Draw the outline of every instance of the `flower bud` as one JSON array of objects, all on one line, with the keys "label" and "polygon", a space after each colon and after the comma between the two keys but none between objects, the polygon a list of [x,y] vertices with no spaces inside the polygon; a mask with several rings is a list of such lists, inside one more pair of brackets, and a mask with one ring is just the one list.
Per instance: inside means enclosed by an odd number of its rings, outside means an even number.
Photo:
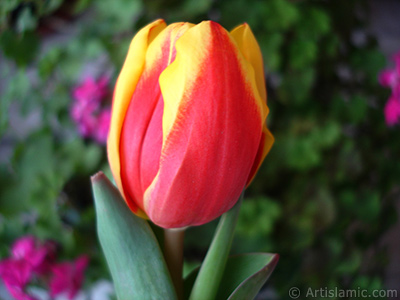
[{"label": "flower bud", "polygon": [[114,93],[110,130],[108,141],[108,156],[112,172],[118,187],[130,209],[139,216],[146,216],[156,224],[165,228],[176,228],[207,223],[230,209],[237,201],[242,191],[254,176],[273,143],[273,137],[265,125],[268,112],[262,57],[258,44],[247,24],[240,25],[229,33],[217,23],[208,20],[197,25],[187,23],[175,23],[167,26],[163,20],[157,20],[140,30],[132,40],[125,63],[118,79]]}]

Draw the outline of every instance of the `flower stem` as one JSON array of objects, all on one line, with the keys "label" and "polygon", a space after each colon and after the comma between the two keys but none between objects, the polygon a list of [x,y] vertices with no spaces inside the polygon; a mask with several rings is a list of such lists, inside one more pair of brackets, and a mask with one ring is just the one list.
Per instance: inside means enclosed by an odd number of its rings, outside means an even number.
[{"label": "flower stem", "polygon": [[171,277],[173,283],[179,300],[183,300],[183,273],[182,275],[183,267],[183,246],[185,229],[164,229],[164,254],[168,269],[169,269]]},{"label": "flower stem", "polygon": [[194,285],[191,292],[189,300],[212,300],[216,299],[218,291],[230,250],[233,238],[235,227],[238,217],[243,196],[243,192],[238,201],[231,210],[222,215],[217,228],[212,242],[209,248],[198,274]]}]

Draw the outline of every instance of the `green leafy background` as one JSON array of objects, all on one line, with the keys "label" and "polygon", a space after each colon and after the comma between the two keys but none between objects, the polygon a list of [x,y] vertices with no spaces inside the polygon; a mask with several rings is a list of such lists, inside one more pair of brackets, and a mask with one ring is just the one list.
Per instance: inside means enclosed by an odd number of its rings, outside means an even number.
[{"label": "green leafy background", "polygon": [[[88,177],[100,169],[109,173],[104,147],[80,138],[69,116],[69,109],[72,99],[71,92],[91,65],[95,65],[99,73],[112,74],[113,84],[122,64],[130,41],[136,30],[156,18],[164,18],[168,23],[181,20],[195,22],[212,18],[228,29],[246,21],[254,31],[263,52],[268,87],[269,125],[276,138],[276,143],[248,191],[240,214],[233,252],[239,253],[257,251],[279,253],[281,258],[268,286],[279,299],[287,299],[289,288],[295,286],[301,289],[325,287],[383,289],[384,285],[384,270],[390,262],[386,247],[380,242],[383,235],[396,221],[395,200],[399,198],[400,162],[398,158],[400,143],[398,128],[388,128],[384,123],[383,108],[390,92],[378,86],[377,74],[387,63],[373,36],[367,34],[363,43],[356,43],[352,38],[354,31],[363,31],[368,25],[369,10],[366,1],[356,0],[307,1],[271,0],[145,0],[64,1],[60,0],[1,0],[0,5],[0,98],[0,257],[6,257],[13,240],[24,234],[34,234],[43,239],[53,239],[59,242],[64,256],[70,258],[84,252],[92,256],[87,281],[109,277],[96,237],[94,208]],[[188,230],[186,242],[187,271],[203,258],[216,224],[212,223]],[[28,120],[36,120],[31,127]]]}]

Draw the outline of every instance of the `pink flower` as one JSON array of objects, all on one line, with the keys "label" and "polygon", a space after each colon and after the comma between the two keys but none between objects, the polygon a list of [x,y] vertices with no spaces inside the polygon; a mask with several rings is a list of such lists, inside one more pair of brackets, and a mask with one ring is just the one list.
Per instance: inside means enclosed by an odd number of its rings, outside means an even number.
[{"label": "pink flower", "polygon": [[0,276],[3,280],[6,287],[10,294],[17,300],[36,300],[35,298],[25,293],[24,289],[30,280],[32,275],[32,266],[27,260],[11,258],[0,261]]},{"label": "pink flower", "polygon": [[31,267],[34,272],[41,274],[47,271],[51,262],[54,258],[55,250],[55,244],[49,241],[42,245],[39,244],[36,239],[32,236],[26,236],[16,241],[12,247],[12,258],[15,260],[22,260],[27,262]]},{"label": "pink flower", "polygon": [[88,77],[84,80],[82,84],[75,88],[73,92],[73,95],[75,99],[82,102],[89,101],[97,102],[102,100],[108,93],[108,89],[107,87],[109,81],[107,77],[104,76],[96,81],[93,77]]},{"label": "pink flower", "polygon": [[399,99],[392,96],[389,99],[385,106],[384,111],[386,122],[388,126],[392,126],[399,122],[400,120],[400,101]]},{"label": "pink flower", "polygon": [[87,267],[88,263],[88,257],[82,255],[73,262],[66,262],[53,266],[52,270],[53,274],[50,284],[50,294],[52,298],[60,294],[67,294],[69,299],[73,299],[80,289],[82,285],[84,278],[84,272]]},{"label": "pink flower", "polygon": [[75,101],[73,102],[70,113],[72,118],[77,125],[80,135],[86,138],[90,138],[95,139],[98,143],[103,144],[106,142],[110,120],[110,109],[101,108],[104,101],[109,93],[108,87],[109,81],[108,77],[103,76],[97,80],[90,77],[86,78],[83,83],[74,89],[72,94]]},{"label": "pink flower", "polygon": [[54,259],[55,251],[55,244],[51,242],[47,242],[43,244],[39,244],[37,240],[32,236],[26,236],[17,240],[13,245],[11,249],[11,257],[0,261],[0,276],[3,280],[8,290],[13,297],[18,300],[34,300],[35,298],[24,292],[25,288],[33,276],[42,275],[46,274],[50,269],[51,264]]},{"label": "pink flower", "polygon": [[79,121],[77,125],[78,125],[78,130],[82,137],[89,138],[91,137],[96,133],[97,127],[97,119],[95,116],[88,114]]},{"label": "pink flower", "polygon": [[34,237],[32,236],[26,236],[19,239],[15,242],[14,243],[12,247],[12,256],[17,259],[23,259],[27,258],[36,251],[36,241]]},{"label": "pink flower", "polygon": [[391,70],[383,70],[379,75],[378,79],[380,84],[385,87],[391,87],[395,86],[397,80],[397,76],[395,71]]},{"label": "pink flower", "polygon": [[84,277],[84,272],[88,264],[88,259],[85,255],[80,257],[75,261],[70,263],[68,262],[57,264],[54,263],[57,249],[55,242],[47,241],[44,243],[40,243],[32,236],[25,236],[16,241],[11,248],[11,256],[1,261],[0,262],[0,276],[10,294],[17,300],[37,300],[24,290],[33,278],[38,278],[49,284],[50,272],[52,276],[50,282],[50,292],[52,296],[62,293],[66,293],[71,300],[74,297],[81,287]]},{"label": "pink flower", "polygon": [[101,102],[96,101],[76,101],[73,105],[71,109],[71,115],[72,119],[76,122],[80,122],[81,120],[86,118],[86,117],[96,113],[99,111]]},{"label": "pink flower", "polygon": [[12,247],[12,257],[16,260],[26,261],[30,266],[34,269],[40,266],[44,261],[47,254],[47,249],[44,247],[36,245],[36,240],[31,236],[26,236],[16,241]]},{"label": "pink flower", "polygon": [[97,123],[97,129],[95,133],[95,138],[97,142],[101,144],[105,144],[107,140],[109,129],[111,117],[111,109],[103,109],[98,116]]},{"label": "pink flower", "polygon": [[392,126],[396,124],[400,121],[400,51],[392,57],[395,63],[395,68],[392,70],[384,70],[380,73],[378,78],[379,82],[382,86],[391,88],[391,95],[388,101],[385,106],[384,111],[385,119],[388,126]]},{"label": "pink flower", "polygon": [[393,59],[395,62],[396,67],[395,68],[398,78],[400,77],[400,51],[394,55],[393,58]]}]

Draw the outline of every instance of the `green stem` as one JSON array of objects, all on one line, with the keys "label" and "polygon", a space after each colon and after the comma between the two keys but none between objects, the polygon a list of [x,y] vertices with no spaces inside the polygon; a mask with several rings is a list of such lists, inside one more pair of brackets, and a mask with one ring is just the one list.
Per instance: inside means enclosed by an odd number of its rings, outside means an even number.
[{"label": "green stem", "polygon": [[234,231],[240,209],[241,202],[243,198],[243,193],[242,193],[236,205],[229,211],[222,216],[218,225],[217,229],[210,247],[200,269],[191,293],[189,300],[214,300],[217,294],[218,290],[223,274],[233,239]]},{"label": "green stem", "polygon": [[173,283],[179,300],[183,300],[183,279],[182,275],[183,271],[183,246],[185,229],[164,229],[164,254],[167,266],[170,272],[171,278]]}]

